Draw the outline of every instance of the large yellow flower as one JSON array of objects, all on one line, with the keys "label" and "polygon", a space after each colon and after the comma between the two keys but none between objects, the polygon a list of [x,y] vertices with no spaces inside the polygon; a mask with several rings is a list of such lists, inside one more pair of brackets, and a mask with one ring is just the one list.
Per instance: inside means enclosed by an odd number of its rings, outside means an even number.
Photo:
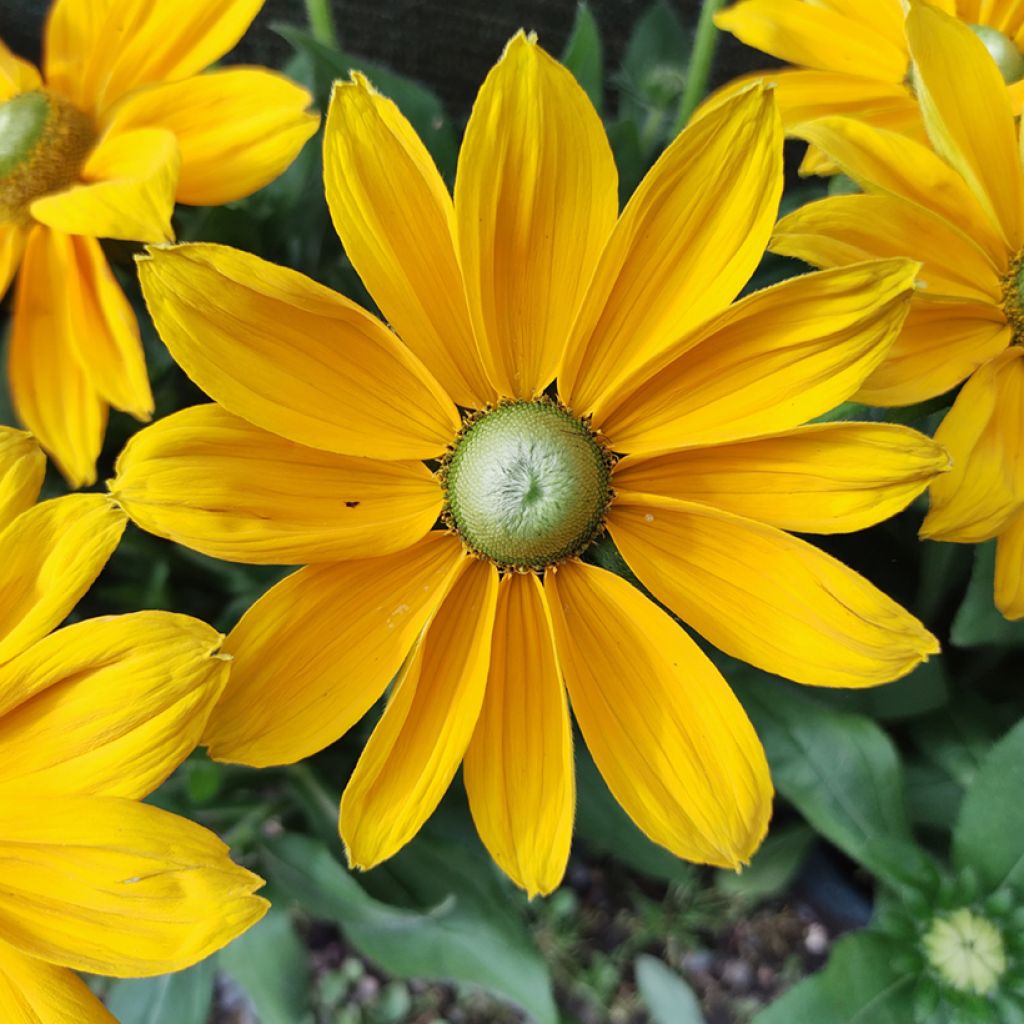
[{"label": "large yellow flower", "polygon": [[[909,52],[904,29],[905,1],[899,0],[742,0],[716,16],[715,23],[746,44],[800,67],[745,77],[719,94],[724,97],[754,77],[775,84],[781,114],[787,131],[806,121],[833,114],[854,117],[874,126],[925,139],[920,110],[914,95]],[[937,6],[971,25],[999,62],[1014,112],[1020,113],[1024,100],[1024,5],[1006,0],[937,0]],[[824,173],[835,167],[812,146],[800,171],[807,174]],[[959,81],[959,69],[952,66],[946,69],[952,81]]]},{"label": "large yellow flower", "polygon": [[937,153],[909,139],[844,118],[825,118],[799,130],[864,187],[867,194],[831,198],[803,207],[780,222],[771,247],[819,266],[833,267],[875,256],[907,255],[921,260],[920,285],[903,332],[884,362],[865,381],[858,398],[875,405],[905,405],[940,395],[969,378],[935,436],[953,456],[953,472],[934,481],[922,537],[973,543],[997,537],[996,604],[1010,619],[1024,617],[1024,458],[1021,454],[1021,433],[1024,428],[1024,277],[1024,183],[1014,119],[998,70],[977,37],[963,25],[930,6],[917,5],[906,22],[925,120]]},{"label": "large yellow flower", "polygon": [[214,206],[249,194],[280,175],[318,125],[318,117],[305,113],[311,96],[280,75],[258,68],[237,68],[197,74],[236,44],[264,0],[56,0],[48,18],[44,42],[44,77],[0,44],[0,298],[20,265],[9,357],[10,387],[17,412],[75,487],[93,482],[109,405],[147,420],[154,410],[137,323],[96,239],[107,238],[156,242],[172,238],[170,220],[175,201]]},{"label": "large yellow flower", "polygon": [[370,867],[402,847],[431,813],[465,757],[465,781],[478,831],[500,865],[529,892],[548,892],[562,877],[572,831],[574,788],[569,703],[610,789],[647,835],[684,858],[733,867],[750,856],[767,828],[772,792],[762,748],[742,708],[709,660],[664,610],[619,576],[579,559],[605,528],[651,593],[724,650],[805,683],[861,687],[897,678],[938,648],[923,626],[862,578],[785,529],[824,533],[856,529],[895,513],[946,463],[930,439],[893,425],[800,425],[848,396],[884,356],[904,318],[916,266],[897,259],[799,278],[729,305],[759,262],[782,190],[781,131],[769,93],[754,87],[692,126],[667,149],[618,219],[616,169],[599,117],[570,74],[521,33],[482,85],[462,146],[453,202],[426,150],[397,108],[359,77],[334,89],[325,142],[326,189],[333,218],[349,256],[393,329],[318,283],[240,252],[208,244],[154,249],[139,265],[144,292],[159,329],[179,363],[219,404],[190,408],[138,433],[121,456],[112,493],[141,527],[219,557],[251,562],[314,563],[283,580],[249,610],[225,644],[237,660],[205,738],[214,757],[256,765],[291,762],[327,746],[362,717],[399,672],[391,698],[341,801],[341,829],[353,864]]},{"label": "large yellow flower", "polygon": [[32,506],[43,476],[44,456],[27,434],[0,427],[0,751],[0,1019],[7,1024],[116,1024],[72,969],[118,976],[144,976],[182,969],[224,945],[263,915],[267,902],[252,894],[262,880],[232,863],[224,846],[211,832],[137,800],[155,789],[195,747],[206,719],[227,680],[228,662],[219,652],[221,637],[211,628],[189,617],[154,611],[82,621],[53,632],[101,570],[123,531],[126,518],[105,495],[73,495]]}]

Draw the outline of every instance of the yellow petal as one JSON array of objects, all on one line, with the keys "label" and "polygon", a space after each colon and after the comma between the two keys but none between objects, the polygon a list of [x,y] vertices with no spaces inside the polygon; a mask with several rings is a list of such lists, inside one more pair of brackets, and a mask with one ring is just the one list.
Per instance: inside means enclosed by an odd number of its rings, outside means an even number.
[{"label": "yellow petal", "polygon": [[777,224],[771,243],[771,251],[799,259],[820,268],[842,266],[875,258],[910,257],[922,262],[917,284],[928,296],[952,296],[997,305],[1002,301],[1002,277],[985,253],[970,238],[940,216],[916,204],[891,195],[848,195],[832,197],[802,206]]},{"label": "yellow petal", "polygon": [[631,568],[656,597],[721,650],[769,672],[816,686],[865,687],[897,679],[940,650],[937,641],[916,619],[853,570],[813,546],[778,529],[699,504],[667,498],[625,496],[608,517],[612,536]]},{"label": "yellow petal", "polygon": [[615,450],[638,454],[741,438],[789,429],[829,410],[848,398],[883,358],[899,332],[910,302],[917,264],[888,259],[793,278],[744,298],[679,345],[679,355],[670,350],[662,360],[645,368],[620,389],[614,404],[595,413],[595,425],[608,435]]},{"label": "yellow petal", "polygon": [[0,300],[4,297],[19,266],[27,237],[27,232],[19,226],[9,225],[0,225]]},{"label": "yellow petal", "polygon": [[995,603],[1001,613],[1007,618],[1013,620],[1024,618],[1024,512],[1018,512],[999,535],[996,546],[995,579]]},{"label": "yellow petal", "polygon": [[460,543],[436,530],[411,548],[392,555],[306,568],[289,576],[254,604],[227,638],[224,649],[235,658],[226,692],[212,715],[204,738],[214,758],[259,766],[295,762],[327,746],[354,725],[383,693],[465,562]]},{"label": "yellow petal", "polygon": [[479,91],[461,148],[455,188],[455,210],[460,255],[472,319],[493,384],[505,396],[532,397],[552,380],[575,317],[618,211],[616,167],[599,117],[572,74],[521,32],[511,40]]},{"label": "yellow petal", "polygon": [[355,74],[351,83],[335,83],[324,139],[324,172],[326,195],[334,224],[350,260],[387,320],[409,347],[422,359],[457,404],[478,409],[497,396],[481,361],[471,323],[454,241],[454,214],[451,197],[428,151],[394,103],[378,94],[361,75]]},{"label": "yellow petal", "polygon": [[21,951],[59,965],[112,976],[151,976],[185,968],[220,948],[262,917],[269,904],[253,894],[263,880],[231,862],[227,848],[213,833],[155,807],[120,798],[88,796],[48,796],[41,807],[39,797],[4,797],[0,801],[0,933]]},{"label": "yellow petal", "polygon": [[464,779],[476,828],[494,859],[509,876],[531,896],[548,893],[560,884],[570,852],[575,803],[572,733],[564,687],[558,665],[547,598],[536,574],[510,574],[501,578],[486,689],[479,719],[464,759]]},{"label": "yellow petal", "polygon": [[45,473],[45,457],[30,434],[0,425],[0,531],[36,501]]},{"label": "yellow petal", "polygon": [[228,661],[217,654],[222,639],[215,630],[190,617],[162,612],[140,612],[80,622],[44,637],[0,669],[0,745],[7,753],[0,766],[0,800],[16,793],[40,795],[91,794],[139,798],[155,790],[196,747],[210,711],[227,681]]},{"label": "yellow petal", "polygon": [[385,459],[422,459],[440,456],[461,425],[455,406],[419,360],[377,320],[342,296],[297,273],[228,247],[202,244],[150,249],[149,257],[139,261],[140,280],[153,319],[172,355],[199,387],[232,412],[265,429],[301,444],[343,454]]},{"label": "yellow petal", "polygon": [[415,544],[431,529],[441,512],[442,493],[432,473],[420,462],[385,462],[341,456],[298,445],[254,426],[214,404],[181,410],[133,436],[117,460],[117,478],[109,483],[112,496],[143,529],[214,557],[258,564],[304,564],[395,552]]},{"label": "yellow petal", "polygon": [[40,88],[41,82],[37,69],[30,63],[18,57],[0,40],[0,103],[18,94]]},{"label": "yellow petal", "polygon": [[617,493],[653,494],[702,503],[787,530],[824,534],[857,531],[895,515],[923,490],[936,475],[949,469],[948,453],[924,435],[900,425],[862,423],[811,424],[791,431],[744,441],[688,449],[646,458],[628,457],[615,468],[614,485]]},{"label": "yellow petal", "polygon": [[0,535],[0,663],[9,660],[59,624],[97,577],[117,545],[126,523],[125,517],[105,495],[82,494],[62,497],[39,504],[20,515]]},{"label": "yellow petal", "polygon": [[1024,196],[1014,120],[1004,82],[984,44],[966,24],[925,4],[912,4],[905,28],[915,64],[915,85],[928,132],[936,151],[960,172],[1013,251],[1017,251],[1024,240]]},{"label": "yellow petal", "polygon": [[1024,350],[1013,345],[980,368],[966,383],[935,434],[936,441],[947,448],[953,460],[952,472],[936,480],[930,488],[931,508],[920,530],[923,538],[976,543],[1000,534],[1024,502],[1024,462],[1020,454],[1024,447]]},{"label": "yellow petal", "polygon": [[115,1019],[81,979],[71,971],[25,955],[5,943],[0,942],[0,1018],[7,1024],[118,1024]]},{"label": "yellow petal", "polygon": [[282,75],[259,68],[229,68],[177,81],[158,84],[131,93],[117,106],[110,123],[110,130],[124,131],[143,128],[160,128],[174,133],[182,160],[177,186],[177,201],[198,205],[219,205],[248,196],[276,178],[287,168],[319,125],[318,115],[305,113],[312,100],[311,94]]},{"label": "yellow petal", "polygon": [[605,250],[575,326],[559,375],[559,393],[581,415],[599,406],[630,372],[661,352],[692,328],[727,306],[746,283],[763,255],[776,214],[782,186],[782,134],[770,94],[757,85],[689,126],[673,142],[647,174],[624,211]]},{"label": "yellow petal", "polygon": [[99,396],[79,360],[70,303],[71,287],[54,287],[54,282],[67,282],[76,271],[66,239],[38,225],[30,232],[17,284],[8,358],[9,386],[18,418],[30,429],[74,488],[95,482],[95,462],[101,450],[108,408]]},{"label": "yellow petal", "polygon": [[558,654],[575,716],[594,759],[615,798],[649,838],[688,860],[736,869],[750,858],[765,835],[771,810],[772,788],[763,749],[743,709],[713,665],[681,628],[632,585],[607,571],[580,563],[568,563],[546,577]]},{"label": "yellow petal", "polygon": [[1012,332],[999,305],[945,300],[931,301],[920,295],[913,301],[902,331],[881,365],[870,374],[854,397],[856,401],[883,406],[905,406],[942,394],[954,387],[1011,343]]},{"label": "yellow petal", "polygon": [[173,239],[171,220],[180,162],[176,138],[171,132],[154,127],[122,132],[108,132],[89,155],[80,173],[84,183],[35,200],[29,209],[35,220],[65,233],[136,241],[161,242]]},{"label": "yellow petal", "polygon": [[802,0],[743,0],[715,16],[715,23],[720,29],[730,32],[747,45],[793,64],[892,82],[902,82],[907,70],[908,58],[899,22],[890,16],[883,22],[866,18],[862,10],[836,10],[832,4],[807,3]]},{"label": "yellow petal", "polygon": [[498,571],[488,562],[473,559],[459,576],[402,670],[391,697],[358,762],[342,797],[340,825],[350,864],[365,870],[390,857],[412,839],[443,797],[463,757],[477,722],[487,681],[498,586]]}]

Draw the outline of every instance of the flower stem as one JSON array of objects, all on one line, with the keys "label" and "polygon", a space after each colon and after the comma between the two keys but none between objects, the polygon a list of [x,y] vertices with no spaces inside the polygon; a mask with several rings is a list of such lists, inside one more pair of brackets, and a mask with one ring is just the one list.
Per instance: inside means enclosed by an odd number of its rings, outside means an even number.
[{"label": "flower stem", "polygon": [[697,26],[684,89],[680,102],[675,128],[676,133],[685,127],[694,111],[706,94],[708,81],[718,43],[719,33],[713,22],[714,15],[723,6],[724,0],[704,0]]},{"label": "flower stem", "polygon": [[338,49],[338,37],[334,19],[331,0],[305,0],[308,20],[313,37],[316,41],[333,49]]}]

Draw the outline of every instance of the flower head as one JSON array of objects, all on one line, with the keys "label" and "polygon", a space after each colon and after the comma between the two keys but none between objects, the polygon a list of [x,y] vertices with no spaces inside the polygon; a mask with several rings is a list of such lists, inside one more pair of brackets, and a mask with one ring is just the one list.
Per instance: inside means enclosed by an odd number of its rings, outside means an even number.
[{"label": "flower head", "polygon": [[56,0],[45,27],[43,75],[0,43],[0,298],[19,269],[9,361],[11,391],[17,411],[74,486],[93,483],[109,405],[148,420],[153,408],[136,321],[96,239],[105,238],[155,242],[170,239],[174,201],[213,206],[248,195],[282,173],[317,126],[318,117],[306,113],[310,94],[281,76],[255,67],[199,73],[235,45],[262,5],[262,0],[234,0],[213,4],[172,0],[114,0],[99,10],[93,0]]},{"label": "flower head", "polygon": [[121,456],[111,493],[141,527],[219,557],[251,562],[308,563],[252,606],[226,641],[236,667],[205,735],[214,757],[258,765],[295,761],[328,745],[361,718],[398,674],[391,697],[342,798],[341,829],[352,863],[366,868],[390,856],[418,831],[462,764],[475,824],[498,863],[529,892],[549,892],[562,878],[572,832],[574,785],[569,703],[609,788],[648,836],[685,858],[734,868],[751,856],[767,828],[772,792],[764,754],[744,711],[712,664],[674,620],[632,584],[587,560],[605,530],[651,593],[724,650],[805,683],[862,687],[904,675],[937,647],[919,622],[842,564],[784,531],[833,532],[855,529],[894,513],[946,466],[945,454],[927,438],[896,426],[803,423],[841,402],[882,359],[904,318],[916,267],[896,259],[795,279],[732,304],[765,247],[782,187],[781,132],[770,94],[755,86],[694,124],[667,149],[619,217],[615,165],[599,118],[570,73],[520,33],[483,83],[466,130],[452,199],[422,143],[396,107],[359,76],[335,87],[325,138],[326,196],[346,251],[393,329],[310,279],[233,250],[205,244],[152,249],[139,265],[144,292],[158,328],[178,362],[219,404],[190,408],[138,433]]}]

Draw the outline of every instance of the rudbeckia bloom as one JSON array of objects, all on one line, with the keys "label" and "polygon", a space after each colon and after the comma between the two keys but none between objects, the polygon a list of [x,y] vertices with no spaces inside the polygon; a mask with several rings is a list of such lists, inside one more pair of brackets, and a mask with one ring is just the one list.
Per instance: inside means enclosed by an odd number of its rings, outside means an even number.
[{"label": "rudbeckia bloom", "polygon": [[916,5],[906,21],[923,111],[935,151],[904,137],[843,118],[822,119],[799,130],[862,186],[867,194],[836,197],[807,205],[779,222],[772,248],[818,266],[833,267],[875,256],[905,255],[921,259],[920,284],[904,329],[885,361],[866,379],[857,397],[867,403],[886,406],[906,405],[942,394],[967,380],[935,436],[952,454],[953,472],[936,479],[930,490],[931,506],[921,536],[938,540],[974,543],[998,537],[995,592],[997,606],[1008,618],[1024,617],[1024,463],[1019,448],[1024,416],[1024,298],[1022,268],[1024,245],[1024,184],[1013,113],[996,66],[970,29],[929,5]]},{"label": "rudbeckia bloom", "polygon": [[110,406],[148,421],[153,405],[136,319],[96,239],[103,238],[156,242],[170,239],[173,202],[215,206],[248,195],[282,173],[317,126],[319,118],[305,113],[310,94],[278,74],[252,67],[199,73],[235,45],[262,5],[262,0],[185,0],[57,0],[50,13],[44,39],[43,75],[0,43],[0,298],[19,269],[8,363],[10,387],[16,410],[74,487],[92,483]]},{"label": "rudbeckia bloom", "polygon": [[101,570],[123,531],[126,517],[103,495],[73,495],[33,505],[43,474],[44,456],[28,435],[2,427],[0,437],[0,767],[0,1018],[7,1024],[117,1024],[72,969],[117,976],[144,976],[182,969],[221,947],[261,917],[267,902],[252,894],[262,880],[232,863],[218,838],[195,824],[137,801],[156,788],[193,749],[227,678],[228,661],[218,653],[221,637],[208,626],[186,616],[147,612],[82,621],[54,631]]},{"label": "rudbeckia bloom", "polygon": [[292,762],[327,746],[366,714],[398,672],[390,700],[343,795],[340,826],[352,864],[368,868],[400,849],[431,814],[464,758],[466,787],[479,834],[504,870],[531,893],[550,891],[564,874],[575,804],[569,704],[611,790],[646,834],[686,859],[734,867],[751,855],[767,828],[772,790],[762,749],[744,711],[710,661],[667,613],[621,577],[580,559],[606,528],[649,591],[724,650],[806,683],[860,687],[900,677],[937,647],[923,626],[858,575],[785,529],[825,532],[855,529],[894,513],[946,463],[932,441],[896,426],[800,424],[841,402],[882,359],[904,318],[915,266],[897,259],[795,279],[730,306],[764,250],[781,191],[781,130],[769,93],[755,87],[692,126],[669,147],[618,218],[616,168],[599,118],[571,74],[520,33],[481,87],[460,152],[454,200],[406,119],[361,77],[335,87],[324,144],[327,199],[346,250],[394,331],[346,299],[298,274],[212,244],[156,248],[139,265],[145,295],[159,329],[182,368],[220,404],[190,408],[138,433],[121,456],[112,493],[140,526],[220,558],[310,565],[280,582],[249,610],[225,643],[235,659],[231,680],[204,736],[214,757],[256,765]]},{"label": "rudbeckia bloom", "polygon": [[[909,51],[904,29],[905,0],[742,0],[714,17],[716,24],[748,45],[799,67],[744,77],[720,93],[722,97],[756,77],[775,84],[780,111],[787,131],[806,121],[833,114],[853,117],[875,126],[924,140],[925,134],[914,90]],[[936,5],[970,25],[997,59],[1015,114],[1024,106],[1024,4],[978,0],[940,0]],[[827,173],[835,167],[812,146],[801,169],[804,174]],[[946,71],[955,80],[960,70],[952,67]]]}]

